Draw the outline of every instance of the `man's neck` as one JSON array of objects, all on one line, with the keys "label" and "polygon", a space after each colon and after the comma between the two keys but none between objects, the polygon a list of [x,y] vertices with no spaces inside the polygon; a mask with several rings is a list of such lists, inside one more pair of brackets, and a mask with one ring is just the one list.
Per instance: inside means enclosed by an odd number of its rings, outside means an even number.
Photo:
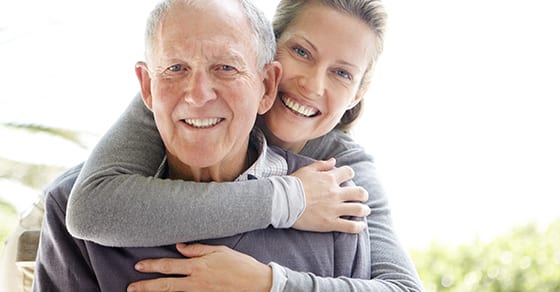
[{"label": "man's neck", "polygon": [[257,160],[258,154],[257,150],[250,144],[245,155],[240,155],[229,160],[213,166],[200,168],[183,164],[179,160],[168,153],[168,178],[175,179],[180,179],[189,181],[204,182],[209,182],[213,181],[217,182],[234,181]]}]

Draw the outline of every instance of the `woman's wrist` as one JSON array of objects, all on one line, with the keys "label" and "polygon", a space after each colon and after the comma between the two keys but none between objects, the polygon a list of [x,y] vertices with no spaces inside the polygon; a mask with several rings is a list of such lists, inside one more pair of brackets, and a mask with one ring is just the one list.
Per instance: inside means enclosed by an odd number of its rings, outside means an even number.
[{"label": "woman's wrist", "polygon": [[271,281],[270,290],[267,291],[274,292],[279,292],[283,291],[286,285],[287,281],[287,273],[284,267],[281,266],[273,262],[269,262],[268,266],[271,272],[270,281]]}]

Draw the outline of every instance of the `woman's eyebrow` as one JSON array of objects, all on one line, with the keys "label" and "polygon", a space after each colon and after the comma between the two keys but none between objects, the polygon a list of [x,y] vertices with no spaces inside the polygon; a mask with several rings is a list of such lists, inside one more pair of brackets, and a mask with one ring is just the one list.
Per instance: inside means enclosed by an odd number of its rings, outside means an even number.
[{"label": "woman's eyebrow", "polygon": [[309,40],[305,37],[304,36],[294,35],[299,38],[300,38],[311,47],[314,51],[318,51],[315,45]]},{"label": "woman's eyebrow", "polygon": [[356,70],[360,70],[360,67],[359,66],[344,60],[337,60],[337,64],[338,63],[342,65],[347,67],[351,67],[351,68]]}]

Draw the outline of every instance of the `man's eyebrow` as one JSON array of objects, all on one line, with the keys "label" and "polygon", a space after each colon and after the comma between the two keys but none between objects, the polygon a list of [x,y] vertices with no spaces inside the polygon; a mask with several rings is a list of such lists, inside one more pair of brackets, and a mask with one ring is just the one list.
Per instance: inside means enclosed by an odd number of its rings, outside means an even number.
[{"label": "man's eyebrow", "polygon": [[228,51],[230,52],[223,53],[212,57],[221,61],[223,61],[232,62],[236,64],[246,64],[247,62],[243,55],[237,52],[233,51]]}]

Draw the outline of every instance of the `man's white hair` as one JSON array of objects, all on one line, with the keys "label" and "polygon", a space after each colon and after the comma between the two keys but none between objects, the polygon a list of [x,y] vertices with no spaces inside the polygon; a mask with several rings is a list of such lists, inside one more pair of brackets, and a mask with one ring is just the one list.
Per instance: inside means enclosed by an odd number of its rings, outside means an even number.
[{"label": "man's white hair", "polygon": [[[248,21],[252,30],[257,56],[257,63],[260,69],[274,60],[276,49],[276,43],[271,23],[260,9],[250,0],[237,0],[241,6],[241,11]],[[202,0],[164,0],[158,4],[151,12],[147,22],[145,33],[145,55],[146,61],[150,62],[150,58],[152,51],[153,42],[155,38],[156,31],[161,23],[163,18],[174,4],[181,1],[189,6],[193,6],[206,1]]]}]

